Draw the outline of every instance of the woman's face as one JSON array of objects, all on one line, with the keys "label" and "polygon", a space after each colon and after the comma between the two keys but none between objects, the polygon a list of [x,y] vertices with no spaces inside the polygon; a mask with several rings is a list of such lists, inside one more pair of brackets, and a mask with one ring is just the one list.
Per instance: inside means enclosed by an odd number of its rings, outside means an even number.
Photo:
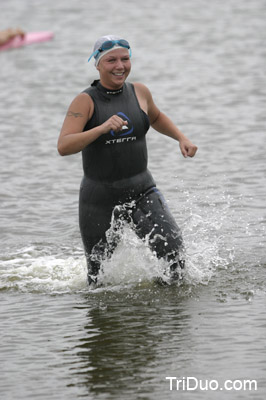
[{"label": "woman's face", "polygon": [[131,63],[128,50],[123,48],[118,48],[111,51],[101,58],[98,64],[97,68],[100,74],[100,79],[103,86],[109,89],[113,89],[115,90],[121,88],[130,72],[131,68]]}]

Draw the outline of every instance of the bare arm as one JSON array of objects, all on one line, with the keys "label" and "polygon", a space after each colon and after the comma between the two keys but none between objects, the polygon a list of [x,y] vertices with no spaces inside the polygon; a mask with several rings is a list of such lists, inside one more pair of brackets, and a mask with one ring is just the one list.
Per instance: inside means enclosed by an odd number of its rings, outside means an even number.
[{"label": "bare arm", "polygon": [[77,153],[84,149],[88,145],[95,141],[99,137],[103,134],[108,133],[112,128],[115,132],[121,130],[123,125],[127,125],[127,121],[123,121],[119,116],[114,115],[101,125],[86,131],[83,131],[85,124],[91,119],[94,109],[94,105],[90,96],[85,93],[81,93],[72,102],[67,112],[59,137],[57,146],[59,154],[63,156]]},{"label": "bare arm", "polygon": [[180,142],[179,143],[179,144],[181,152],[185,158],[189,156],[189,157],[193,157],[197,151],[197,147],[183,134],[165,114],[159,111],[159,113],[157,119],[152,123],[152,127],[159,132],[172,138]]},{"label": "bare arm", "polygon": [[180,149],[184,157],[193,157],[197,151],[197,147],[184,135],[172,121],[171,119],[158,109],[154,102],[151,94],[147,87],[141,84],[135,84],[136,93],[144,110],[146,109],[146,111],[150,119],[152,127],[159,132],[172,138],[180,142],[179,143]]},{"label": "bare arm", "polygon": [[24,37],[25,33],[19,28],[13,29],[15,28],[10,28],[0,32],[0,45],[2,45],[6,43],[10,40],[17,36],[19,36]]}]

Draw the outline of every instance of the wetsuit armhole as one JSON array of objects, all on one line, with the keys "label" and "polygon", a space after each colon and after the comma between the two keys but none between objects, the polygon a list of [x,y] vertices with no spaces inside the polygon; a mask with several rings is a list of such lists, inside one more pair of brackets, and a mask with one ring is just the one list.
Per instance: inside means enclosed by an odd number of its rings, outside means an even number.
[{"label": "wetsuit armhole", "polygon": [[93,110],[92,114],[90,118],[86,123],[84,127],[83,131],[86,131],[93,128],[98,125],[97,121],[97,106],[95,102],[92,94],[90,90],[90,88],[86,89],[82,92],[88,95],[89,95],[93,103]]},{"label": "wetsuit armhole", "polygon": [[150,127],[151,126],[149,117],[145,111],[141,108],[137,97],[135,89],[134,84],[130,83],[129,84],[131,87],[136,100],[138,105],[139,109],[141,112],[146,128],[147,131]]}]

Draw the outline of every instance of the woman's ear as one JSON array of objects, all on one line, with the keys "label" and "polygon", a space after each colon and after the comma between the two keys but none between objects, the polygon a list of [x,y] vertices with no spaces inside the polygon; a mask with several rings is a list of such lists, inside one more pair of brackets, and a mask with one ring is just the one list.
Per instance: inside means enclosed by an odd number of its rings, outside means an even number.
[{"label": "woman's ear", "polygon": [[100,70],[99,65],[100,61],[99,61],[96,67],[97,70],[99,71]]}]

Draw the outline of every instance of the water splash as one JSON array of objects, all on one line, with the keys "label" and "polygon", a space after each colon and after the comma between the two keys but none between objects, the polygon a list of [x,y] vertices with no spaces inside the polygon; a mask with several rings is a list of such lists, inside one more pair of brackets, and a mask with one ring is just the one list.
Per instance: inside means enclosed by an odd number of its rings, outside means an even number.
[{"label": "water splash", "polygon": [[[24,292],[59,293],[70,293],[88,290],[86,261],[81,248],[65,247],[63,251],[55,246],[33,245],[9,253],[0,263],[0,290],[16,290]],[[186,249],[185,253],[186,265],[181,284],[193,286],[200,284],[208,284],[217,269],[225,269],[234,261],[234,246],[226,244],[226,231],[229,225],[231,200],[227,197],[219,200],[219,204],[208,196],[203,200],[198,197],[196,201],[191,194],[186,193],[187,199],[184,209],[184,214],[188,216],[181,227]],[[128,224],[123,221],[121,225],[121,231],[115,230],[120,240],[118,245],[111,258],[106,258],[103,262],[98,281],[103,288],[116,288],[120,289],[126,286],[153,285],[156,278],[166,279],[164,273],[168,267],[163,259],[159,260],[149,249],[147,244],[137,237]]]},{"label": "water splash", "polygon": [[103,263],[102,269],[99,275],[99,283],[105,285],[114,285],[118,284],[123,285],[138,284],[153,281],[155,277],[161,276],[165,268],[164,261],[157,258],[150,250],[145,242],[138,238],[128,225],[124,225],[122,229],[124,234],[120,236],[120,241],[113,255],[110,259],[106,259]]},{"label": "water splash", "polygon": [[[182,200],[182,214],[187,216],[181,227],[186,248],[186,279],[188,283],[192,285],[201,284],[208,284],[217,271],[228,269],[229,266],[235,263],[235,254],[237,246],[237,241],[235,233],[236,227],[239,220],[239,212],[236,220],[235,210],[239,207],[237,201],[225,191],[223,187],[217,188],[204,188],[204,191],[199,189],[200,185],[192,189],[188,190],[183,187],[182,181],[178,190],[178,198]],[[180,220],[180,215],[177,215],[175,219]],[[176,211],[180,208],[176,204]]]},{"label": "water splash", "polygon": [[48,249],[40,249],[34,245],[17,250],[14,254],[10,254],[0,263],[0,290],[16,290],[21,292],[42,293],[50,293],[54,294],[59,293],[74,292],[86,289],[86,268],[85,259],[71,257],[65,258],[58,256],[42,254]]}]

